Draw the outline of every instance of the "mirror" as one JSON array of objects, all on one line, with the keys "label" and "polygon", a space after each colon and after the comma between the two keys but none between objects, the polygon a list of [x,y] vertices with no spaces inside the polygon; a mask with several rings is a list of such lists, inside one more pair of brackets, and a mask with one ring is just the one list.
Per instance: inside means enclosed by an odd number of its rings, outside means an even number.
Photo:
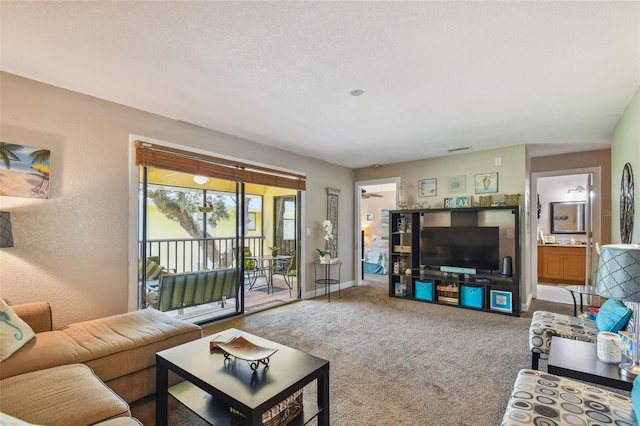
[{"label": "mirror", "polygon": [[551,230],[551,234],[586,234],[586,223],[585,218],[586,202],[583,201],[579,202],[550,202]]}]

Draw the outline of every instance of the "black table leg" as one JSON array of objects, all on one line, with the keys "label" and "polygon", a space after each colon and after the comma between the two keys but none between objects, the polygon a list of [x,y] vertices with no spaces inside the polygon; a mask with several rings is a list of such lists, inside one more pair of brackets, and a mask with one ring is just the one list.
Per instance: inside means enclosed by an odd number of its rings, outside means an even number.
[{"label": "black table leg", "polygon": [[156,357],[156,426],[166,426],[168,421],[168,370]]},{"label": "black table leg", "polygon": [[317,394],[318,406],[322,408],[318,416],[318,426],[329,426],[330,422],[330,415],[329,392],[329,370],[328,365],[326,370],[317,380]]}]

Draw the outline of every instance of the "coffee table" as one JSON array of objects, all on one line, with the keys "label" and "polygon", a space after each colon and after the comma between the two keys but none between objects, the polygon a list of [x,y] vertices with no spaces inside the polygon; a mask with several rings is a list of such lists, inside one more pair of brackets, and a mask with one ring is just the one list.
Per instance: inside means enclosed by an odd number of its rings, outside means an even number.
[{"label": "coffee table", "polygon": [[[245,415],[247,425],[261,425],[263,413],[309,383],[317,380],[317,403],[304,402],[303,412],[291,425],[303,425],[317,417],[318,425],[329,426],[329,361],[305,353],[236,329],[231,328],[215,334],[230,338],[240,336],[259,346],[279,350],[269,358],[268,367],[261,365],[254,372],[247,361],[231,358],[225,361],[224,353],[218,349],[210,351],[209,346],[212,335],[156,353],[156,424],[162,426],[167,425],[168,407],[168,395],[170,394],[209,423],[217,425],[231,425],[230,406]],[[181,376],[185,381],[168,388],[168,371]]]},{"label": "coffee table", "polygon": [[548,364],[548,372],[554,374],[611,387],[631,391],[633,383],[633,378],[628,378],[620,374],[618,364],[605,363],[597,358],[597,347],[596,343],[580,341],[558,337],[553,337],[549,351]]}]

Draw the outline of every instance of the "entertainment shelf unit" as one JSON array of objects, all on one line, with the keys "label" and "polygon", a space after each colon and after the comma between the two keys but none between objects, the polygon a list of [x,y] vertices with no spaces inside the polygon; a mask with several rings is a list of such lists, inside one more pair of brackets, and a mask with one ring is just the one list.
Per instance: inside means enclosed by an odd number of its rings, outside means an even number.
[{"label": "entertainment shelf unit", "polygon": [[[507,315],[520,316],[520,252],[521,248],[520,235],[520,206],[497,206],[493,207],[448,208],[390,211],[389,236],[390,251],[389,280],[389,296],[412,300],[446,305]],[[504,256],[511,256],[511,276],[502,276],[501,270],[482,270],[471,271],[452,267],[453,272],[446,272],[439,269],[429,269],[420,265],[421,229],[424,227],[499,227],[499,253],[500,269]]]}]

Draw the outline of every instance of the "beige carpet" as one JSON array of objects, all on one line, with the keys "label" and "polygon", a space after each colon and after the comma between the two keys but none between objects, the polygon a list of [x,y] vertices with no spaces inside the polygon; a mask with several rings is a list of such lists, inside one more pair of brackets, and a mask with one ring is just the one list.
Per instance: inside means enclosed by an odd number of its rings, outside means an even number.
[{"label": "beige carpet", "polygon": [[[207,336],[223,329],[234,327],[330,360],[330,412],[332,425],[474,425],[497,425],[501,420],[517,371],[531,366],[527,338],[530,315],[520,318],[388,297],[388,287],[385,281],[378,279],[363,286],[343,290],[341,299],[334,293],[329,304],[323,296],[204,327]],[[179,405],[171,410],[170,425],[201,425],[202,421],[185,408]],[[315,386],[306,386],[305,399],[315,399]],[[553,309],[551,302],[545,302],[543,307]],[[277,362],[277,354],[270,362]]]}]

